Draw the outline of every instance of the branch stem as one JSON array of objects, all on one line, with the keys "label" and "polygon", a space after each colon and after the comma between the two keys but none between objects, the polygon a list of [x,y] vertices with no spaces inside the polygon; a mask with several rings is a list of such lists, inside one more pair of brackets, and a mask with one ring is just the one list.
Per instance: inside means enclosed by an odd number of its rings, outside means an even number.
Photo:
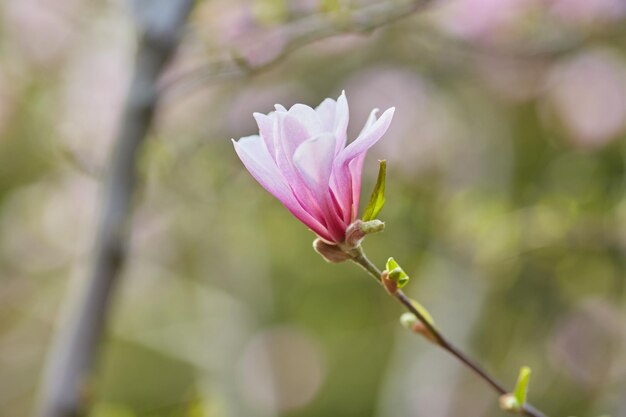
[{"label": "branch stem", "polygon": [[[424,316],[413,304],[410,298],[405,295],[399,288],[393,295],[401,304],[421,322],[432,335],[436,341],[437,345],[455,357],[469,369],[482,379],[501,396],[508,393],[507,389],[493,377],[484,369],[451,342],[428,320]],[[382,271],[368,259],[360,246],[350,252],[352,261],[364,269],[382,285]],[[529,417],[548,417],[531,405],[527,403],[522,405],[522,408],[519,413]]]}]

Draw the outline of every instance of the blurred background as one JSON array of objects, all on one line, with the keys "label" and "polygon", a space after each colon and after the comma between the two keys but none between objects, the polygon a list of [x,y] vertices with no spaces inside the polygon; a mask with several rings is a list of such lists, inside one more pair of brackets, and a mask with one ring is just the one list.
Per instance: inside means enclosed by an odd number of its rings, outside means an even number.
[{"label": "blurred background", "polygon": [[[119,285],[102,349],[92,417],[353,416],[491,417],[504,415],[493,392],[452,358],[397,325],[401,309],[354,264],[328,265],[310,248],[314,236],[253,180],[236,156],[229,139],[256,133],[252,112],[269,112],[275,103],[315,105],[346,90],[350,107],[350,138],[355,138],[371,109],[396,106],[396,115],[388,134],[372,149],[365,165],[362,201],[366,202],[377,173],[377,159],[388,159],[387,203],[381,215],[388,229],[364,242],[367,253],[380,266],[393,255],[413,278],[406,292],[426,305],[446,334],[511,388],[522,364],[533,368],[530,401],[551,416],[626,416],[626,1],[614,0],[441,0],[406,18],[367,33],[347,33],[298,48],[273,64],[289,48],[292,23],[352,13],[372,1],[204,0],[196,7],[177,58],[165,80],[165,98],[140,161],[141,186],[137,196],[129,258]],[[48,349],[72,294],[84,281],[100,200],[100,187],[132,67],[135,39],[129,6],[121,1],[53,0],[6,0],[0,6],[0,417],[25,416],[31,414]],[[223,76],[220,63],[234,56],[262,69],[251,75]],[[388,9],[402,3],[379,0]]]}]

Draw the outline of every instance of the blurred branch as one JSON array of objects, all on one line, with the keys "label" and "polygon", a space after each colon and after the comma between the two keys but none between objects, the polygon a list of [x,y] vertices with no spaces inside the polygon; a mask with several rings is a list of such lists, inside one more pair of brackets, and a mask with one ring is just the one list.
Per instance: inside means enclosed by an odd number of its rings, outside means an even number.
[{"label": "blurred branch", "polygon": [[39,413],[40,417],[71,417],[84,415],[86,390],[96,351],[104,326],[113,290],[125,259],[133,197],[136,181],[136,161],[139,149],[149,131],[159,99],[157,81],[176,49],[182,30],[193,4],[194,0],[146,0],[137,5],[137,24],[140,37],[134,67],[134,72],[118,132],[115,148],[110,163],[93,255],[90,261],[85,287],[76,293],[76,299],[71,299],[72,310],[60,328],[53,346],[44,383]]},{"label": "blurred branch", "polygon": [[[545,39],[510,42],[475,40],[469,40],[447,34],[436,28],[426,24],[416,28],[411,38],[421,52],[430,52],[435,56],[443,56],[446,65],[453,65],[457,62],[450,60],[455,58],[461,63],[465,63],[465,60],[472,57],[482,59],[486,58],[516,61],[538,61],[555,60],[596,44],[601,44],[623,40],[626,33],[626,27],[622,25],[616,25],[591,32],[571,33],[550,39]],[[420,63],[423,59],[423,53],[419,55]]]},{"label": "blurred branch", "polygon": [[249,51],[261,51],[267,48],[267,44],[285,42],[279,51],[262,62],[256,64],[249,62],[241,52],[234,51],[228,59],[213,61],[182,73],[163,85],[162,92],[166,94],[168,99],[181,96],[196,90],[200,86],[210,81],[235,78],[252,75],[266,70],[282,61],[292,52],[313,42],[339,35],[353,33],[367,33],[406,17],[424,8],[431,0],[410,0],[396,1],[390,0],[360,8],[333,14],[316,14],[287,24],[279,29],[273,34],[253,45]]},{"label": "blurred branch", "polygon": [[[433,0],[406,0],[400,1],[389,0],[352,10],[345,10],[340,13],[316,14],[288,23],[271,34],[240,50],[233,50],[228,57],[203,64],[175,76],[163,83],[162,89],[168,101],[195,91],[206,83],[254,75],[270,68],[281,62],[293,52],[308,44],[335,36],[352,33],[361,33],[366,34],[376,29],[407,17],[429,5]],[[623,39],[626,25],[615,25],[601,31],[597,30],[590,33],[571,32],[566,36],[524,44],[508,44],[466,40],[446,34],[428,24],[418,26],[414,39],[423,51],[432,51],[435,56],[455,57],[463,60],[473,56],[513,60],[536,60],[557,59],[594,43]],[[267,57],[260,63],[250,62],[246,55],[268,50],[268,45],[279,45],[284,42],[279,51]],[[420,52],[420,59],[424,58]]]},{"label": "blurred branch", "polygon": [[[427,337],[440,347],[455,357],[469,369],[482,379],[501,396],[509,393],[504,386],[497,381],[475,362],[451,342],[433,325],[432,321],[427,318],[400,289],[395,289],[391,295],[405,307],[407,311],[413,314],[425,328]],[[383,273],[368,259],[361,248],[359,246],[352,255],[352,261],[359,265],[364,269],[380,283],[384,285],[381,278]],[[519,411],[520,414],[530,417],[545,417],[547,416],[526,402]]]}]

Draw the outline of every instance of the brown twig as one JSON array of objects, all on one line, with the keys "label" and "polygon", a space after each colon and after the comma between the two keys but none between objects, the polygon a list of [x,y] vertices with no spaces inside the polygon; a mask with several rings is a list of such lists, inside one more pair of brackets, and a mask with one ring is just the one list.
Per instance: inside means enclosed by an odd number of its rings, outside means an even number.
[{"label": "brown twig", "polygon": [[113,290],[125,259],[133,196],[136,183],[136,162],[139,149],[149,131],[159,99],[157,81],[176,49],[181,32],[195,0],[151,0],[139,5],[138,30],[140,38],[134,66],[134,73],[117,136],[117,140],[109,168],[93,255],[91,259],[85,286],[76,295],[76,299],[71,299],[73,309],[60,328],[53,346],[43,387],[41,402],[38,415],[42,417],[73,417],[83,415],[86,407],[85,395],[98,344],[101,338]]},{"label": "brown twig", "polygon": [[[458,359],[469,369],[482,379],[500,395],[508,394],[508,392],[505,387],[489,374],[484,369],[471,359],[451,342],[418,310],[407,296],[402,291],[398,289],[392,295],[411,313],[424,325],[427,330],[433,337],[436,344]],[[378,282],[382,284],[381,277],[382,273],[366,256],[360,247],[352,252],[352,261],[359,265],[375,278]],[[520,413],[529,417],[547,417],[546,415],[528,403],[524,403]]]}]

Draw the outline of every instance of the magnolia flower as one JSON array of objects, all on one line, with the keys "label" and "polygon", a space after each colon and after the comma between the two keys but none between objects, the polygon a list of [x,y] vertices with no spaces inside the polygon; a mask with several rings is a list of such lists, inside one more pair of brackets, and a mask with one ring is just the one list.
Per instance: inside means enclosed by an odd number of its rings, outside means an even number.
[{"label": "magnolia flower", "polygon": [[388,128],[394,112],[394,108],[387,109],[380,118],[375,117],[379,109],[372,110],[362,131],[354,141],[347,145],[348,105],[344,92],[337,100],[325,99],[316,109],[297,103],[288,110],[279,104],[275,106],[275,111],[268,114],[253,113],[260,130],[259,135],[245,137],[233,142],[238,156],[255,179],[272,194],[296,217],[327,243],[340,244],[344,242],[347,228],[357,217],[360,194],[362,169],[367,150],[381,138]]}]

